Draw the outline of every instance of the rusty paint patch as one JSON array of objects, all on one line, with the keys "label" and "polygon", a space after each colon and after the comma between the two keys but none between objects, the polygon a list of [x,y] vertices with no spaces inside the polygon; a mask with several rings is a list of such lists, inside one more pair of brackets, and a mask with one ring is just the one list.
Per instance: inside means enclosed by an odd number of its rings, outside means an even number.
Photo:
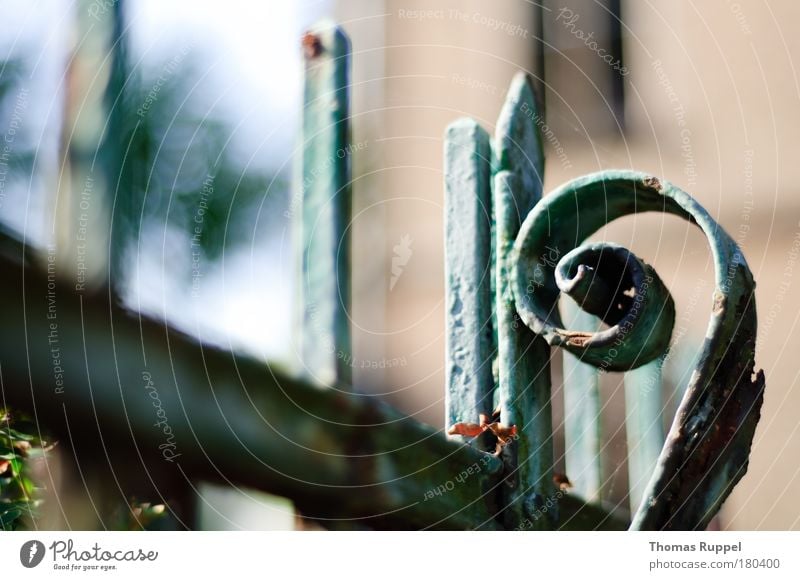
[{"label": "rusty paint patch", "polygon": [[643,184],[647,187],[655,190],[661,193],[663,187],[660,181],[657,177],[651,176],[643,180]]},{"label": "rusty paint patch", "polygon": [[722,293],[715,289],[713,300],[712,312],[714,316],[720,316],[724,313],[726,302],[726,297]]},{"label": "rusty paint patch", "polygon": [[557,489],[561,491],[567,491],[573,487],[572,483],[569,479],[566,474],[558,472],[554,472],[553,477],[553,482]]},{"label": "rusty paint patch", "polygon": [[589,340],[595,336],[591,333],[569,332],[563,334],[567,337],[566,343],[571,346],[575,346],[580,348],[584,347]]},{"label": "rusty paint patch", "polygon": [[318,57],[322,52],[322,44],[319,36],[311,32],[306,32],[302,39],[302,46],[306,59],[312,59]]}]

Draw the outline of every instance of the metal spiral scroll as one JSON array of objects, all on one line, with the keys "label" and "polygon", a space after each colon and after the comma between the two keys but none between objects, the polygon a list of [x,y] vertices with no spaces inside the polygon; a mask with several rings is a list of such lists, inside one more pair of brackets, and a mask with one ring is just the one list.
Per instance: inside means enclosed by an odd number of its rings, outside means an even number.
[{"label": "metal spiral scroll", "polygon": [[[622,371],[635,368],[660,356],[668,348],[675,316],[674,301],[654,270],[626,249],[610,243],[581,244],[590,235],[609,222],[626,215],[656,210],[677,215],[697,225],[706,234],[715,263],[715,281],[710,320],[702,351],[677,412],[642,503],[633,518],[632,529],[704,529],[747,468],[749,453],[763,398],[764,372],[754,373],[756,314],[753,277],[738,246],[691,196],[671,184],[640,172],[608,171],[575,179],[542,199],[525,219],[513,248],[511,280],[517,310],[524,323],[551,345],[565,348],[585,362],[607,370]],[[585,310],[601,318],[609,328],[594,333],[564,329],[558,311],[558,299],[561,292],[571,295]]]}]

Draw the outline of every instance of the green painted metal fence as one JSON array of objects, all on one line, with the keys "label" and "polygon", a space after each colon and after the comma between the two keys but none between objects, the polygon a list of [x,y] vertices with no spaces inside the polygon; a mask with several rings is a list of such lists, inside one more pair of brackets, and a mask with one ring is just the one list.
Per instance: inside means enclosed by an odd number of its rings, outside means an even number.
[{"label": "green painted metal fence", "polygon": [[[31,259],[31,250],[4,234],[0,257],[7,280],[0,288],[5,328],[0,344],[3,391],[7,403],[34,411],[37,421],[59,435],[79,464],[96,468],[124,502],[131,495],[169,500],[184,496],[199,479],[247,485],[289,497],[305,515],[330,527],[489,529],[703,529],[745,472],[763,395],[764,373],[754,371],[755,310],[753,278],[737,245],[690,195],[660,178],[632,171],[608,171],[578,178],[545,195],[543,191],[544,156],[531,80],[522,73],[513,80],[493,138],[472,119],[454,120],[445,136],[445,194],[447,309],[446,435],[354,391],[346,362],[350,354],[348,225],[350,203],[349,120],[349,42],[341,29],[328,22],[309,32],[303,40],[306,62],[301,174],[297,193],[298,338],[301,366],[292,373],[250,357],[199,344],[156,322],[132,315],[117,305],[113,291],[77,292]],[[583,242],[594,231],[618,217],[646,211],[668,212],[692,222],[706,234],[715,262],[716,280],[708,329],[700,358],[666,436],[661,430],[661,363],[668,348],[675,314],[672,299],[652,268],[620,245]],[[598,376],[606,371],[625,372],[632,517],[627,521],[602,507],[602,441],[599,425]],[[575,486],[571,492],[554,472],[551,366],[556,347],[565,350],[566,466]],[[169,457],[163,455],[163,431],[153,428],[152,389],[156,390],[177,443]],[[56,389],[51,366],[54,323],[65,386]]]}]

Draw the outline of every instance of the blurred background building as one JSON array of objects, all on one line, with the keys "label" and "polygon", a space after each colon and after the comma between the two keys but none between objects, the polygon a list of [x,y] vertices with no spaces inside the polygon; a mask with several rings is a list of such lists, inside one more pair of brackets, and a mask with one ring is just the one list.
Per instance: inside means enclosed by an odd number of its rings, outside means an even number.
[{"label": "blurred background building", "polygon": [[[54,243],[94,285],[107,277],[110,239],[93,227],[130,196],[143,200],[130,227],[140,234],[138,246],[115,248],[130,263],[124,282],[128,304],[206,340],[247,349],[263,357],[290,361],[291,244],[288,218],[300,107],[300,36],[307,25],[325,16],[337,19],[351,37],[353,50],[354,206],[352,226],[354,287],[353,314],[355,384],[428,423],[442,428],[444,413],[443,132],[459,116],[473,116],[491,133],[513,73],[526,69],[536,78],[547,159],[545,191],[578,175],[611,168],[632,168],[662,176],[694,195],[742,247],[756,279],[759,323],[757,365],[766,369],[768,388],[748,474],[722,509],[718,525],[725,529],[800,529],[800,388],[792,341],[798,333],[800,285],[793,277],[800,249],[800,83],[793,61],[800,56],[800,41],[789,26],[800,18],[800,5],[791,1],[714,0],[659,3],[618,0],[503,1],[343,0],[251,3],[246,2],[66,1],[0,2],[6,32],[0,40],[0,128],[9,147],[0,167],[0,222],[41,248]],[[648,215],[619,220],[596,235],[629,247],[653,265],[674,295],[678,310],[671,363],[666,370],[665,420],[670,420],[707,326],[713,285],[712,261],[703,236],[678,218]],[[627,492],[622,377],[606,375],[602,388],[609,457],[604,497],[622,503]],[[127,135],[133,169],[115,183],[94,169],[108,154],[100,145]],[[202,210],[206,226],[193,254],[190,223]],[[128,102],[107,102],[115,83],[122,83]],[[125,46],[122,80],[110,46]],[[238,523],[213,521],[209,526],[259,527],[244,515]],[[554,396],[556,426],[564,415],[556,376]],[[89,243],[83,249],[77,232],[88,224]],[[114,106],[134,113],[121,121]]]}]

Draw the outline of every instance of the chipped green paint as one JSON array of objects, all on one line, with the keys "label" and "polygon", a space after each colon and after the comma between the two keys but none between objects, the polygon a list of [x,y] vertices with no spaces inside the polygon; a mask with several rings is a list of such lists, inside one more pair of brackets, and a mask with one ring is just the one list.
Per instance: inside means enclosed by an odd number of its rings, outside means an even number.
[{"label": "chipped green paint", "polygon": [[503,520],[506,528],[550,529],[556,525],[558,515],[555,509],[542,509],[556,496],[552,480],[553,451],[550,369],[550,347],[520,322],[508,275],[513,265],[512,248],[522,221],[541,198],[544,159],[539,131],[533,120],[537,112],[530,77],[519,73],[513,81],[497,124],[494,145],[495,162],[494,175],[496,274],[496,300],[498,335],[498,365],[500,418],[503,423],[517,426],[519,433],[517,439],[503,449],[502,456],[506,464],[507,474],[503,490],[505,510]]},{"label": "chipped green paint", "polygon": [[351,381],[351,343],[349,323],[350,291],[349,269],[350,265],[349,224],[351,209],[351,178],[349,108],[349,78],[350,42],[343,30],[331,22],[323,22],[311,29],[303,39],[305,74],[302,131],[302,181],[297,183],[293,201],[299,211],[295,212],[295,237],[299,256],[298,313],[297,336],[304,374],[320,385],[349,385]]},{"label": "chipped green paint", "polygon": [[[514,286],[519,312],[526,323],[552,345],[562,347],[586,362],[608,371],[626,371],[649,362],[661,354],[668,346],[675,315],[674,301],[653,269],[626,249],[611,243],[596,243],[573,246],[598,228],[588,229],[595,223],[588,211],[592,203],[603,203],[602,199],[579,200],[569,188],[552,195],[528,217],[515,247],[516,268]],[[594,333],[564,329],[557,306],[558,296],[562,292],[570,296],[588,312],[599,317],[610,327]],[[555,267],[546,257],[551,254],[562,256]],[[601,210],[596,212],[601,218],[606,214]]]},{"label": "chipped green paint", "polygon": [[446,319],[446,427],[461,422],[476,422],[480,413],[491,415],[492,410],[494,383],[492,364],[495,354],[493,322],[491,235],[493,214],[490,181],[491,152],[488,133],[471,119],[461,119],[448,126],[445,137],[445,239]]}]

